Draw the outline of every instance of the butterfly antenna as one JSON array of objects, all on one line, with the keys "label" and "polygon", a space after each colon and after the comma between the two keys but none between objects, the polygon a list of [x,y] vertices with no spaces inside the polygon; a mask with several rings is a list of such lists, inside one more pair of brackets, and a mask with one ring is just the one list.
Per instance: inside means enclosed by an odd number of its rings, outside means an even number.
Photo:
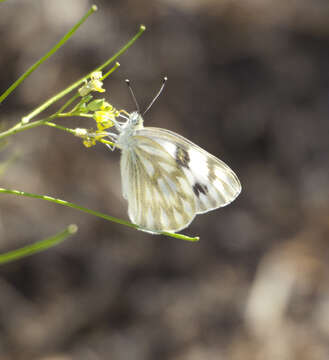
[{"label": "butterfly antenna", "polygon": [[143,115],[147,112],[158,98],[163,90],[165,86],[165,84],[168,79],[169,78],[165,77],[164,76],[162,84],[159,90],[155,96],[152,100],[151,102],[143,113]]},{"label": "butterfly antenna", "polygon": [[131,80],[127,79],[125,81],[127,85],[131,95],[134,103],[138,112],[139,114],[140,112],[140,108],[136,98],[133,91],[131,85],[130,86],[130,81]]}]

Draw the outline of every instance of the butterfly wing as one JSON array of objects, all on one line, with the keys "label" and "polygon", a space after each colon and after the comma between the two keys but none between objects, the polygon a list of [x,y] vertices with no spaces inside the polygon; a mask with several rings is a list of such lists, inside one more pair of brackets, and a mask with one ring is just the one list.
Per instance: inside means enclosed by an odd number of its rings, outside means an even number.
[{"label": "butterfly wing", "polygon": [[156,128],[147,127],[136,131],[133,137],[133,146],[123,151],[121,161],[121,171],[124,197],[128,200],[128,213],[131,221],[152,232],[171,231],[178,231],[188,226],[197,213],[203,213],[227,205],[237,197],[241,190],[240,182],[232,170],[223,162],[183,137],[168,130]]},{"label": "butterfly wing", "polygon": [[196,199],[197,209],[197,213],[203,213],[229,204],[238,196],[241,191],[241,184],[235,173],[222,161],[182,136],[171,131],[165,129],[146,127],[136,132],[136,136],[141,136],[149,138],[160,145],[175,161],[177,167],[185,174],[189,184],[192,189]]},{"label": "butterfly wing", "polygon": [[138,136],[135,146],[130,149],[123,150],[121,158],[121,171],[123,195],[128,201],[128,213],[131,221],[147,231],[156,233],[164,231],[178,231],[188,226],[193,219],[196,213],[196,205],[194,195],[184,172],[177,168],[175,161],[170,155],[167,150],[160,145],[157,141],[149,137]]}]

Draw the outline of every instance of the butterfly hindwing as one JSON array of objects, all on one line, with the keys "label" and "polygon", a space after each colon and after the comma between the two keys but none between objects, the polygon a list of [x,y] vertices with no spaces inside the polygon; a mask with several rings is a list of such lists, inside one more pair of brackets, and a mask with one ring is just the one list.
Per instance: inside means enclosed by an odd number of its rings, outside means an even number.
[{"label": "butterfly hindwing", "polygon": [[196,206],[194,196],[184,172],[177,168],[174,160],[166,150],[158,143],[152,139],[147,137],[138,137],[138,140],[132,150],[126,150],[122,152],[121,165],[123,193],[128,202],[128,213],[131,221],[137,224],[141,227],[151,232],[172,231],[178,231],[188,226],[195,216],[196,210]]}]

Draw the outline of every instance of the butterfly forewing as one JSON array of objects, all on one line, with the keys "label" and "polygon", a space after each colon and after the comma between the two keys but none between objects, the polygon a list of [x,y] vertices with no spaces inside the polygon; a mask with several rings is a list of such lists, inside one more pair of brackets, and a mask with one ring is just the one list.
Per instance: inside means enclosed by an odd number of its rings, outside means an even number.
[{"label": "butterfly forewing", "polygon": [[178,231],[188,226],[196,214],[205,212],[228,204],[234,200],[241,190],[240,182],[232,170],[224,163],[201,148],[179,135],[164,129],[147,127],[135,131],[133,146],[122,151],[121,170],[124,197],[128,200],[129,216],[132,221],[145,229],[155,232],[168,231]]},{"label": "butterfly forewing", "polygon": [[175,161],[176,167],[185,173],[189,186],[193,191],[195,197],[197,213],[202,213],[227,205],[237,197],[241,190],[241,185],[235,173],[223,162],[187,139],[175,133],[168,130],[157,128],[146,127],[137,132],[138,136],[143,136],[149,138],[163,146]]}]

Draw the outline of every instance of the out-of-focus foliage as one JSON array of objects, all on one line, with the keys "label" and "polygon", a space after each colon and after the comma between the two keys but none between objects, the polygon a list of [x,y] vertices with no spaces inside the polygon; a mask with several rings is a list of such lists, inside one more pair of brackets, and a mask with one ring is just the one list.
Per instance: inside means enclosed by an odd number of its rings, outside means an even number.
[{"label": "out-of-focus foliage", "polygon": [[[200,234],[201,241],[196,244],[145,234],[46,203],[2,196],[0,200],[0,251],[5,252],[54,233],[69,223],[77,223],[80,230],[76,239],[47,252],[0,268],[0,358],[7,360],[165,359],[186,360],[212,359],[255,360],[325,360],[329,358],[329,276],[328,272],[329,240],[329,3],[325,1],[236,1],[164,0],[155,2],[122,0],[118,1],[97,1],[100,9],[62,50],[28,79],[0,108],[0,122],[12,124],[51,95],[96,66],[113,53],[144,23],[149,30],[120,60],[121,68],[104,85],[108,99],[117,109],[135,110],[123,79],[130,78],[142,108],[148,103],[166,74],[169,78],[165,92],[145,117],[146,125],[162,127],[181,133],[228,163],[239,174],[243,187],[242,195],[229,207],[198,217],[187,232]],[[111,153],[102,145],[86,150],[78,139],[53,129],[38,128],[15,136],[0,154],[1,163],[17,150],[21,155],[1,176],[1,186],[57,196],[118,217],[126,217],[127,204],[121,197],[118,153]],[[1,61],[0,89],[4,90],[78,19],[90,4],[86,1],[32,1],[9,0],[0,5]],[[72,119],[71,125],[88,127],[88,123]]]}]

